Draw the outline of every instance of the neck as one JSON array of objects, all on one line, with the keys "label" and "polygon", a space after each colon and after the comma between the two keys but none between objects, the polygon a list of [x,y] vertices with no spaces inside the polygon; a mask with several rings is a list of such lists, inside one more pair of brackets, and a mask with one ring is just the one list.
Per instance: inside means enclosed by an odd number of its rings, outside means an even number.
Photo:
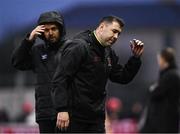
[{"label": "neck", "polygon": [[167,67],[168,69],[168,64],[166,63],[160,65],[160,70],[166,70]]},{"label": "neck", "polygon": [[100,38],[97,30],[96,30],[93,32],[95,36],[99,43],[103,46],[106,46],[102,44],[104,43],[103,42],[101,38]]}]

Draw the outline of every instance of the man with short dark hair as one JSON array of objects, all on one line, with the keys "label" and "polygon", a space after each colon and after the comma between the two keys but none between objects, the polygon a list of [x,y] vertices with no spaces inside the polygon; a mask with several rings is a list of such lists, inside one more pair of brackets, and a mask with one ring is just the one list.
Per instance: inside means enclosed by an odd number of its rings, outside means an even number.
[{"label": "man with short dark hair", "polygon": [[[36,75],[37,82],[36,85],[35,93],[35,97],[36,105],[35,103],[36,115],[36,121],[39,125],[40,133],[54,133],[56,128],[56,122],[55,124],[56,116],[56,111],[53,107],[52,103],[51,94],[50,89],[51,91],[51,80],[56,68],[57,63],[56,63],[58,58],[57,53],[64,49],[65,48],[64,44],[65,30],[64,23],[62,15],[55,11],[50,11],[41,14],[38,21],[38,24],[35,29],[33,29],[31,33],[27,35],[20,45],[14,50],[12,58],[12,63],[14,67],[20,70],[32,70]],[[37,37],[41,38],[43,40],[42,43],[34,45],[37,38]]]},{"label": "man with short dark hair", "polygon": [[58,112],[56,125],[60,129],[68,129],[69,132],[97,132],[104,133],[105,131],[104,120],[105,122],[105,106],[106,92],[105,88],[108,78],[113,82],[124,84],[129,83],[134,77],[137,73],[139,69],[141,64],[140,57],[143,52],[143,44],[141,41],[134,39],[131,43],[131,47],[133,55],[129,60],[125,66],[118,64],[118,58],[115,53],[111,48],[111,47],[117,40],[122,31],[124,23],[121,19],[115,16],[107,16],[102,19],[99,24],[97,28],[93,31],[86,31],[74,37],[70,43],[70,47],[63,52],[62,57],[56,72],[53,78],[53,87],[52,91],[53,99],[55,107]]},{"label": "man with short dark hair", "polygon": [[180,77],[178,71],[178,69],[175,56],[175,52],[173,48],[167,47],[169,48],[164,48],[162,51],[157,54],[157,61],[159,69],[159,77],[157,81],[152,85],[150,86],[149,91],[149,98],[147,106],[145,109],[139,124],[141,133],[178,133],[179,131],[179,106],[180,86]]}]

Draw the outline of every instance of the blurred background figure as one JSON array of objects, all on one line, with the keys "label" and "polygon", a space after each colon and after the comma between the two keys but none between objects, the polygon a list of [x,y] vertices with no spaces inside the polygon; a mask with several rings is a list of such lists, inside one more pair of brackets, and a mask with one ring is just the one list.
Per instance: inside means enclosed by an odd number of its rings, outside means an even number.
[{"label": "blurred background figure", "polygon": [[122,101],[119,99],[115,97],[112,97],[108,99],[106,103],[107,112],[110,119],[113,120],[117,120],[118,118],[118,114],[121,110],[123,106],[122,105]]},{"label": "blurred background figure", "polygon": [[0,123],[9,123],[10,119],[9,120],[9,115],[6,109],[4,108],[0,108]]},{"label": "blurred background figure", "polygon": [[122,104],[121,100],[115,97],[110,97],[112,98],[107,99],[106,104],[106,117],[105,124],[106,132],[109,133],[113,133],[114,131],[112,128],[113,121],[114,122],[118,120],[118,115],[122,108]]},{"label": "blurred background figure", "polygon": [[15,117],[14,121],[17,123],[27,123],[27,119],[32,112],[33,112],[33,108],[31,103],[27,101],[26,103],[26,101],[22,104],[20,113]]},{"label": "blurred background figure", "polygon": [[158,81],[150,87],[150,97],[149,101],[148,106],[146,109],[146,114],[144,114],[144,125],[141,131],[141,132],[146,133],[178,133],[179,121],[179,110],[178,112],[179,104],[180,83],[180,78],[177,72],[177,66],[175,61],[175,57],[174,50],[171,48],[167,48],[163,50],[158,54],[157,59],[159,67],[160,72]]},{"label": "blurred background figure", "polygon": [[117,134],[115,133],[121,134],[125,133],[128,134],[132,133],[136,133],[138,132],[137,127],[136,113],[140,111],[141,109],[141,105],[139,103],[135,103],[132,107],[132,114],[126,117],[122,117],[123,106],[122,102],[119,98],[113,97],[112,97],[108,99],[106,103],[106,112],[107,110],[106,119],[106,133]]}]

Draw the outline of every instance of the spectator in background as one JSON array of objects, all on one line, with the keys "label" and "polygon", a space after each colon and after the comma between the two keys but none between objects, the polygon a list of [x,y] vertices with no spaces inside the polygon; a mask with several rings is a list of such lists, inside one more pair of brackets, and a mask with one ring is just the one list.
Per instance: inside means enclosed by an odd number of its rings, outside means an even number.
[{"label": "spectator in background", "polygon": [[[12,59],[12,63],[14,67],[20,70],[32,70],[36,75],[37,82],[36,84],[35,95],[36,105],[35,103],[36,117],[36,121],[39,125],[40,133],[51,133],[55,132],[56,124],[55,122],[56,118],[56,112],[53,106],[51,98],[51,91],[50,93],[51,87],[51,80],[56,68],[57,63],[56,62],[60,57],[57,53],[61,53],[61,51],[65,48],[64,44],[65,30],[63,18],[58,12],[54,11],[50,11],[41,14],[38,21],[38,25],[34,28],[30,34],[28,34],[22,42],[21,45],[16,48],[13,53]],[[39,38],[42,39],[43,43],[34,45],[37,38],[37,37],[41,37]]]},{"label": "spectator in background", "polygon": [[114,133],[113,126],[114,125],[113,122],[116,121],[116,123],[119,119],[118,117],[120,112],[121,112],[123,107],[122,102],[121,100],[115,97],[111,97],[107,99],[106,102],[106,119],[105,121],[106,133]]},{"label": "spectator in background", "polygon": [[5,108],[0,108],[0,123],[8,123],[10,121],[8,112],[7,111]]},{"label": "spectator in background", "polygon": [[137,116],[141,110],[141,104],[139,102],[135,102],[132,107],[132,113],[129,115],[125,117],[121,117],[121,115],[123,111],[123,104],[121,100],[117,98],[113,97],[110,97],[106,102],[106,109],[107,113],[106,118],[106,132],[108,133],[115,134],[119,133],[120,134],[124,133],[129,134],[134,133],[134,134],[138,132],[137,121]]},{"label": "spectator in background", "polygon": [[150,94],[150,98],[146,113],[143,118],[145,119],[144,125],[141,130],[142,133],[148,133],[146,132],[157,133],[162,133],[160,132],[167,133],[178,133],[178,129],[179,123],[178,124],[179,118],[178,107],[179,102],[180,82],[180,78],[177,72],[177,67],[175,62],[175,58],[174,51],[172,48],[167,48],[163,50],[162,50],[160,54],[159,53],[157,58],[160,71],[160,75],[159,79],[156,84],[152,85],[150,88],[151,93]]},{"label": "spectator in background", "polygon": [[25,123],[27,118],[31,113],[33,110],[32,104],[29,102],[25,102],[22,104],[22,108],[19,115],[17,115],[16,119],[15,117],[15,122],[21,123]]},{"label": "spectator in background", "polygon": [[110,97],[110,98],[106,100],[106,109],[107,117],[108,115],[109,119],[114,120],[118,120],[119,116],[119,114],[122,110],[123,106],[123,104],[121,100],[115,97]]}]

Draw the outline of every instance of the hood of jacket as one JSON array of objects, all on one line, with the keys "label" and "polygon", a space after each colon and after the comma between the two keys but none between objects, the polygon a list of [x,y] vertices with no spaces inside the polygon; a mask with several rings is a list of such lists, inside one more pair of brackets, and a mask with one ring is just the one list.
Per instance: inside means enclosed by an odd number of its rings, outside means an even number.
[{"label": "hood of jacket", "polygon": [[[61,34],[61,38],[59,39],[63,40],[65,39],[66,31],[63,17],[59,12],[55,11],[47,11],[49,12],[42,13],[39,18],[38,21],[38,25],[41,25],[47,23],[57,23],[59,25],[59,29]],[[40,38],[43,39],[43,37]]]}]

